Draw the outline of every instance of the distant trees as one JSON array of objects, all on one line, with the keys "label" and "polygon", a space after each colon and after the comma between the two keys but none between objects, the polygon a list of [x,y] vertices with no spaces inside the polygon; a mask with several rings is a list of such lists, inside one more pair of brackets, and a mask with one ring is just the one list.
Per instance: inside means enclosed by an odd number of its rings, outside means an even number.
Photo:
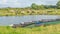
[{"label": "distant trees", "polygon": [[31,8],[33,9],[37,9],[39,7],[34,3],[32,3]]},{"label": "distant trees", "polygon": [[60,9],[60,1],[58,1],[57,4],[56,4],[58,9]]},{"label": "distant trees", "polygon": [[56,8],[60,9],[60,1],[58,1],[56,5],[38,5],[34,3],[32,3],[31,8],[36,10],[43,9],[55,8]]},{"label": "distant trees", "polygon": [[43,9],[55,8],[57,8],[57,6],[55,5],[38,5],[34,3],[32,3],[31,8],[36,10]]},{"label": "distant trees", "polygon": [[45,5],[38,5],[34,3],[32,3],[31,8],[37,10],[46,8],[43,6]]},{"label": "distant trees", "polygon": [[38,9],[45,9],[45,6],[43,5],[38,5]]},{"label": "distant trees", "polygon": [[45,5],[45,9],[53,8],[57,8],[57,6],[55,5]]}]

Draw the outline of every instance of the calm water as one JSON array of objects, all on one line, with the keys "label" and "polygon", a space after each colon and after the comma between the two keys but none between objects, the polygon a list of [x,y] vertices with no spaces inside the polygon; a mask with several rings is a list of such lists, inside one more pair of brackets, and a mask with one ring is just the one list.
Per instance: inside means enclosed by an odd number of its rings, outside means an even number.
[{"label": "calm water", "polygon": [[30,15],[28,16],[6,16],[0,17],[0,25],[4,25],[17,24],[23,22],[34,21],[44,19],[55,19],[60,17],[60,16],[54,15]]}]

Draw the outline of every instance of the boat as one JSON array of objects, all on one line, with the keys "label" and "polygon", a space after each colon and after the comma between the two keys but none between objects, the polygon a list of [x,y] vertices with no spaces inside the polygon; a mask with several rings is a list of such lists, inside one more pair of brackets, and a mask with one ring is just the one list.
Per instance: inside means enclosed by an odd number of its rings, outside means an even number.
[{"label": "boat", "polygon": [[35,26],[40,26],[44,24],[45,23],[49,22],[60,21],[60,19],[58,18],[56,19],[44,19],[36,21],[24,22],[19,23],[21,24],[13,24],[9,26],[12,26],[13,28],[20,27],[24,27],[35,24]]}]

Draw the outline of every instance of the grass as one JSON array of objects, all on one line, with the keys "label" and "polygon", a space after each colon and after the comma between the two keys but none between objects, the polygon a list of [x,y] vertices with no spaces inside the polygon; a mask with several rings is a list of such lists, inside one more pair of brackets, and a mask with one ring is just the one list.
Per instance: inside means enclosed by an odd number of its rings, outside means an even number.
[{"label": "grass", "polygon": [[23,28],[14,28],[7,26],[0,26],[0,34],[60,34],[60,24],[54,24],[56,25],[53,25],[45,26],[46,27],[42,26],[30,28],[27,27]]},{"label": "grass", "polygon": [[31,10],[27,9],[21,10],[23,9],[18,9],[18,10],[14,8],[13,9],[11,8],[9,9],[0,9],[0,16],[14,16],[18,15],[16,16],[27,15],[43,15],[41,14],[48,15],[60,15],[60,9],[46,9],[42,10],[44,9],[36,10]]}]

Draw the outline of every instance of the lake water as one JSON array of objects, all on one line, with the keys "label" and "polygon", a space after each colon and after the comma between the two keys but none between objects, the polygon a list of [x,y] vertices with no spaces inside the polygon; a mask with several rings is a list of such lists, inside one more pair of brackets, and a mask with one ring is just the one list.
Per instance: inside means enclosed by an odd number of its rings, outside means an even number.
[{"label": "lake water", "polygon": [[22,22],[24,22],[35,21],[43,19],[55,19],[60,17],[59,15],[30,15],[28,16],[4,16],[0,17],[0,25],[4,26],[7,25],[14,24],[18,24]]}]

